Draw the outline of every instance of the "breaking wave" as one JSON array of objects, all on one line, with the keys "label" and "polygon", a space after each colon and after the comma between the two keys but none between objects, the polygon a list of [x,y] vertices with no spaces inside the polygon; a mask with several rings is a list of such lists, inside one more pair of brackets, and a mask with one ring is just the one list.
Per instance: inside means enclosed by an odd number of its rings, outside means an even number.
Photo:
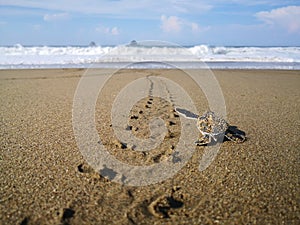
[{"label": "breaking wave", "polygon": [[[125,63],[157,61],[166,62],[180,62],[187,67],[197,67],[196,62],[204,62],[217,68],[246,68],[250,67],[259,68],[275,68],[276,66],[285,69],[300,69],[300,47],[230,47],[201,45],[186,47],[150,46],[132,46],[128,45],[118,46],[23,46],[18,44],[13,46],[4,46],[0,47],[0,69],[19,68],[61,68],[86,67],[92,64],[99,64],[100,67],[119,67]],[[151,63],[147,65],[151,67]]]}]

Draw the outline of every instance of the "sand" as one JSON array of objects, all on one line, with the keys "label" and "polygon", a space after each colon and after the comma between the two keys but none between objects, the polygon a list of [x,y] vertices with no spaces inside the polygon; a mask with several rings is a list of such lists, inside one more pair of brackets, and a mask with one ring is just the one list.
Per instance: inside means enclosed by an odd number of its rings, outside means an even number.
[{"label": "sand", "polygon": [[[299,186],[300,164],[300,71],[266,70],[217,70],[213,71],[221,87],[226,102],[227,118],[229,122],[245,132],[248,138],[246,142],[239,144],[226,141],[222,145],[215,159],[207,169],[201,172],[198,169],[200,160],[205,150],[203,146],[196,147],[193,156],[176,175],[159,183],[146,186],[130,186],[112,182],[89,166],[77,146],[72,127],[72,107],[74,94],[81,75],[86,71],[82,69],[55,69],[51,70],[0,70],[0,147],[0,224],[218,224],[300,224],[300,190]],[[172,151],[178,142],[180,134],[180,119],[172,110],[172,104],[157,98],[144,98],[132,109],[130,122],[132,132],[141,138],[150,137],[146,124],[150,116],[161,114],[166,122],[169,132],[162,145],[147,154],[133,151],[131,146],[127,146],[119,142],[113,134],[110,118],[110,109],[113,98],[124,85],[136,78],[151,75],[161,75],[174,78],[190,94],[200,112],[207,110],[207,102],[203,94],[191,80],[184,76],[180,76],[181,72],[169,70],[123,70],[108,83],[96,108],[96,126],[100,137],[115,157],[133,165],[149,165],[162,162],[172,155]],[[97,74],[108,74],[109,70],[99,70]]]}]

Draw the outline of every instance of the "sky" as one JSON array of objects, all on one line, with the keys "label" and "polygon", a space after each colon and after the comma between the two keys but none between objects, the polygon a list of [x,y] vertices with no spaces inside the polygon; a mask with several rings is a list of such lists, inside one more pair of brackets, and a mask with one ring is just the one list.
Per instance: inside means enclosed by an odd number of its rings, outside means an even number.
[{"label": "sky", "polygon": [[87,45],[92,41],[99,45],[115,45],[128,43],[132,40],[160,40],[175,43],[186,46],[203,44],[221,46],[300,46],[300,0],[161,0],[157,1],[153,0],[24,0],[0,0],[0,45],[13,45],[17,44],[28,45]]}]

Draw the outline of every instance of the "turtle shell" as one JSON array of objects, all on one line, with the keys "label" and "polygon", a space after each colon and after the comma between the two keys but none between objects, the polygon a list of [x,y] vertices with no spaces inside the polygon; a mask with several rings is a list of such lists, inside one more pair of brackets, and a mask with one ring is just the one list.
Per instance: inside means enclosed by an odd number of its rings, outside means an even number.
[{"label": "turtle shell", "polygon": [[217,116],[214,112],[210,111],[207,111],[206,113],[199,117],[198,118],[197,122],[197,126],[200,132],[204,135],[208,135],[215,136],[219,135],[223,133],[227,130],[229,125],[228,124],[225,120]]}]

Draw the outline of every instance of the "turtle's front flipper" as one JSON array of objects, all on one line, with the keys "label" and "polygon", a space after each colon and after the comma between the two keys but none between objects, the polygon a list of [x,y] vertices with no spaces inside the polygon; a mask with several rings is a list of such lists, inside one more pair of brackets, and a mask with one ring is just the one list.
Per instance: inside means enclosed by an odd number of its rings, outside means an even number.
[{"label": "turtle's front flipper", "polygon": [[246,140],[246,136],[245,132],[244,132],[240,130],[235,126],[229,126],[225,133],[225,137],[229,140],[237,143],[242,143]]},{"label": "turtle's front flipper", "polygon": [[205,135],[203,136],[196,141],[195,142],[196,145],[199,146],[207,145],[207,144],[211,143],[211,137],[209,135]]},{"label": "turtle's front flipper", "polygon": [[185,109],[179,108],[175,108],[175,111],[182,115],[188,119],[192,119],[197,120],[199,116]]}]

